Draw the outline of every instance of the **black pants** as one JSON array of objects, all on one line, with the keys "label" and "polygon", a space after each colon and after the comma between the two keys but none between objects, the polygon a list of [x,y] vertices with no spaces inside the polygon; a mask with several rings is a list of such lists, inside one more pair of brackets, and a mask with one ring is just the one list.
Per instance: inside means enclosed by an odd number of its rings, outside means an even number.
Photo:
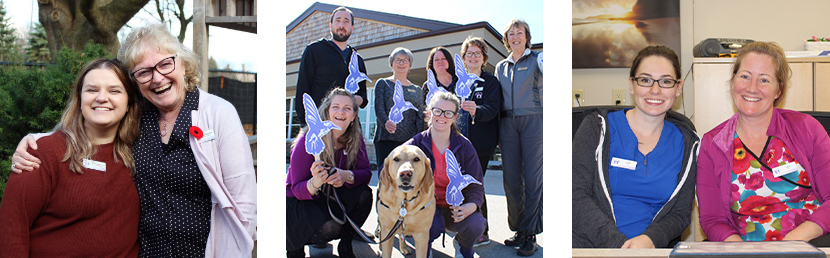
[{"label": "black pants", "polygon": [[397,147],[403,144],[404,142],[391,141],[387,140],[380,140],[374,144],[377,161],[378,167],[378,171],[381,171],[383,166],[384,160],[389,154],[393,150]]},{"label": "black pants", "polygon": [[[478,157],[480,162],[483,175],[482,177],[486,176],[486,172],[489,161],[492,156],[494,151],[488,154],[482,155],[478,155]],[[488,219],[487,202],[486,194],[482,204],[483,205],[479,208],[481,213],[485,219]],[[488,235],[489,229],[489,220],[487,221],[485,225],[484,235]],[[484,187],[484,182],[482,182],[482,187]]]},{"label": "black pants", "polygon": [[[313,200],[299,200],[293,197],[287,197],[286,202],[287,207],[286,212],[287,251],[291,251],[301,249],[307,244],[314,242],[327,242],[336,238],[345,239],[352,239],[355,233],[351,225],[347,222],[339,227],[339,236],[328,239],[316,239],[312,241],[312,236],[328,221],[333,220],[329,214],[329,209],[326,203],[327,199],[324,194]],[[370,213],[373,201],[373,195],[368,185],[361,185],[350,188],[343,186],[335,190],[344,206],[349,217],[358,227],[362,226]],[[334,215],[340,219],[343,219],[343,213],[335,201],[329,201],[331,206],[331,210]]]}]

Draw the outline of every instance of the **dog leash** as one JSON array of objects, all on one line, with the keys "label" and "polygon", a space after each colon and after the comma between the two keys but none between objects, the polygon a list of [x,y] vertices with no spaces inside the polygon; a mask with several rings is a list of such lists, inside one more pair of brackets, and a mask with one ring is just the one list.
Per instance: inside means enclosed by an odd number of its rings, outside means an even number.
[{"label": "dog leash", "polygon": [[[324,185],[323,191],[327,198],[327,205],[329,213],[333,220],[340,225],[342,225],[347,221],[359,236],[363,239],[368,243],[377,244],[373,239],[368,238],[360,227],[357,226],[348,216],[345,208],[339,198],[335,190],[329,185]],[[344,218],[342,219],[339,218],[332,213],[330,202],[332,200],[336,201],[342,212]]]}]

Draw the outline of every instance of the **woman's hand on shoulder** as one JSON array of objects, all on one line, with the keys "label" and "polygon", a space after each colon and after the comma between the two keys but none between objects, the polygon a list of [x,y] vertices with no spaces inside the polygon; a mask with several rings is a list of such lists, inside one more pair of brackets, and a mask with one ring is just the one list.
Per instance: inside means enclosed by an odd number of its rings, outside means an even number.
[{"label": "woman's hand on shoulder", "polygon": [[36,150],[37,146],[36,140],[34,136],[30,134],[28,134],[21,140],[16,148],[11,160],[13,165],[11,171],[18,174],[23,172],[23,170],[27,171],[31,171],[35,168],[39,168],[41,161],[26,151],[30,147]]},{"label": "woman's hand on shoulder", "polygon": [[626,240],[622,246],[621,249],[651,249],[655,248],[655,247],[652,240],[648,236],[643,234],[630,239]]}]

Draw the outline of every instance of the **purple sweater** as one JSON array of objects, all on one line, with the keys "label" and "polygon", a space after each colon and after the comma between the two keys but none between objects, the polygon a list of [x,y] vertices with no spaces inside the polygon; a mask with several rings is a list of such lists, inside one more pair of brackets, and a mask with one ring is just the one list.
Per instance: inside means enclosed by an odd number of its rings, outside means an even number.
[{"label": "purple sweater", "polygon": [[[311,165],[314,161],[314,156],[306,152],[304,143],[305,139],[305,133],[297,140],[297,144],[292,148],[290,160],[290,164],[288,169],[286,187],[286,195],[289,197],[294,197],[300,200],[310,200],[318,198],[320,195],[313,196],[308,192],[307,181],[312,178],[310,170]],[[359,141],[361,145],[356,158],[354,167],[350,168],[346,168],[347,158],[343,153],[343,149],[339,149],[335,151],[335,157],[336,167],[342,169],[351,170],[354,174],[354,184],[345,184],[343,185],[350,188],[355,186],[368,184],[371,179],[372,174],[365,144],[362,137]]]},{"label": "purple sweater", "polygon": [[[462,170],[462,174],[468,174],[472,176],[478,181],[484,183],[483,174],[476,151],[472,144],[466,137],[452,133],[450,137],[450,149],[455,156]],[[430,165],[434,173],[439,172],[435,170],[435,164],[432,149],[432,140],[430,131],[428,129],[418,134],[404,144],[417,146],[423,151],[430,160]],[[475,203],[479,209],[485,199],[483,186],[478,184],[470,184],[461,191],[465,198],[464,203]]]},{"label": "purple sweater", "polygon": [[[740,235],[737,218],[730,213],[731,170],[733,165],[733,142],[738,114],[735,114],[728,120],[706,133],[703,137],[697,164],[697,191],[700,214],[700,222],[704,232],[710,241],[723,241],[732,234]],[[816,198],[823,204],[830,199],[830,145],[830,138],[819,122],[809,115],[794,111],[775,108],[766,134],[780,139],[790,150],[808,174]],[[807,219],[817,224],[823,229],[823,234],[827,234],[830,227],[830,205],[822,205]]]}]

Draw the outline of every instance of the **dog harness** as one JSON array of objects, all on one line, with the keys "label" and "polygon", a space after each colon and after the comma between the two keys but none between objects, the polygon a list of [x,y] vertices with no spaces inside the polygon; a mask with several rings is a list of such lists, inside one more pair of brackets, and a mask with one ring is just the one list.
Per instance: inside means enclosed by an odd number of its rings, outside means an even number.
[{"label": "dog harness", "polygon": [[[390,238],[400,229],[404,233],[405,229],[404,219],[407,214],[406,204],[413,201],[420,196],[421,191],[419,190],[415,196],[407,200],[407,199],[402,200],[400,204],[399,216],[395,224],[392,229],[386,237],[378,243],[381,243],[386,241]],[[429,206],[433,203],[435,199],[429,200],[429,202],[419,209],[419,211],[424,209]],[[378,203],[387,209],[392,210],[389,206],[383,203],[379,197]]]}]

